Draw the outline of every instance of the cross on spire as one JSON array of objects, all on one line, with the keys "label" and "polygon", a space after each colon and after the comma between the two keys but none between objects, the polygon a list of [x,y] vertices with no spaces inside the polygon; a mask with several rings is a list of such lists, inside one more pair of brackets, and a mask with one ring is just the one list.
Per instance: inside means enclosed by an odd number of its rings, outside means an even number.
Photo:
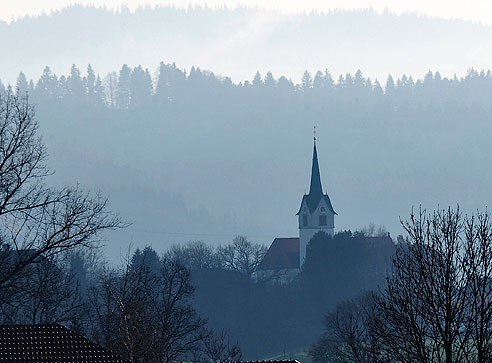
[{"label": "cross on spire", "polygon": [[316,135],[316,125],[314,125],[313,134],[313,138],[314,142],[316,142],[316,138],[317,140]]}]

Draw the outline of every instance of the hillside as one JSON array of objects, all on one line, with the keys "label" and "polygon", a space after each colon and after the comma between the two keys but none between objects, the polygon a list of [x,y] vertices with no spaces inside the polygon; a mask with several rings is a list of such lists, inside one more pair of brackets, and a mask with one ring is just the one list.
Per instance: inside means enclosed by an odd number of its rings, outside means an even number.
[{"label": "hillside", "polygon": [[360,69],[373,78],[385,79],[388,74],[421,76],[429,70],[439,70],[444,76],[465,75],[468,68],[487,68],[492,62],[492,54],[488,51],[492,32],[492,28],[470,22],[446,20],[407,14],[399,16],[387,12],[380,15],[369,10],[339,11],[323,14],[284,15],[278,12],[251,8],[240,8],[235,10],[195,7],[184,10],[170,7],[140,8],[134,13],[124,8],[118,12],[92,7],[72,6],[48,15],[20,19],[9,24],[0,22],[0,41],[8,52],[4,53],[0,62],[0,79],[12,82],[21,70],[34,79],[40,75],[44,66],[48,65],[57,73],[67,73],[73,63],[84,66],[90,63],[103,74],[118,68],[124,63],[134,66],[141,64],[154,72],[160,61],[174,63],[189,71],[192,65],[243,81],[249,78],[258,70],[263,74],[269,71],[298,81],[305,68],[312,72],[327,68],[334,74],[353,72]]},{"label": "hillside", "polygon": [[[172,64],[163,64],[153,82],[148,70],[123,66],[111,83],[107,77],[98,81],[92,70],[90,76],[74,67],[70,74],[57,77],[47,69],[40,79],[24,86],[36,105],[40,128],[50,154],[50,163],[57,172],[52,181],[63,185],[77,183],[103,192],[109,196],[112,207],[134,225],[111,234],[107,252],[116,260],[130,242],[137,246],[150,244],[159,251],[172,243],[200,239],[216,245],[231,240],[235,234],[245,234],[255,241],[268,244],[276,237],[297,236],[296,214],[303,194],[309,186],[313,124],[318,126],[318,151],[323,188],[327,190],[336,212],[335,229],[356,229],[368,224],[384,225],[395,236],[402,232],[398,217],[406,218],[413,206],[460,205],[465,212],[488,204],[492,198],[488,182],[491,178],[489,144],[492,132],[491,113],[492,72],[470,71],[465,78],[444,78],[438,73],[429,73],[421,80],[389,78],[383,87],[360,73],[338,77],[321,72],[313,76],[305,74],[303,83],[295,85],[284,77],[256,76],[252,82],[237,84],[194,68],[187,74]],[[112,86],[114,99],[108,98]]]}]

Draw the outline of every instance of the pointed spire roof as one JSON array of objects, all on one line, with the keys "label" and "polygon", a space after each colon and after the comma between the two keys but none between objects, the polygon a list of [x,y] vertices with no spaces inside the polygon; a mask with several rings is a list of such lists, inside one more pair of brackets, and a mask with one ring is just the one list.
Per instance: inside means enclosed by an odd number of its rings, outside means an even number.
[{"label": "pointed spire roof", "polygon": [[[301,203],[301,209],[305,201],[311,213],[313,213],[318,206],[321,200],[324,199],[329,209],[333,214],[337,215],[332,206],[331,201],[328,195],[323,193],[320,174],[319,167],[316,144],[316,135],[314,138],[313,154],[312,165],[311,180],[309,194],[303,196],[303,199]],[[297,216],[301,210],[300,208]]]},{"label": "pointed spire roof", "polygon": [[309,195],[315,196],[319,196],[323,195],[320,175],[319,168],[317,153],[316,144],[316,140],[314,140],[313,154],[312,165],[311,179]]}]

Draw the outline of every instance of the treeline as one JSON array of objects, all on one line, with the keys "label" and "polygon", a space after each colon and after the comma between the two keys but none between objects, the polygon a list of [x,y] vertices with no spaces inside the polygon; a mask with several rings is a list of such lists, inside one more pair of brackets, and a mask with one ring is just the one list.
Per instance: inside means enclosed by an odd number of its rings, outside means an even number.
[{"label": "treeline", "polygon": [[[199,362],[220,362],[241,359],[241,347],[229,338],[228,334],[224,329],[212,330],[203,316],[196,311],[194,291],[190,273],[198,269],[217,269],[225,274],[237,272],[238,277],[250,279],[254,266],[263,255],[265,248],[238,237],[234,242],[219,249],[216,254],[211,253],[212,249],[202,243],[193,243],[185,247],[175,246],[160,257],[150,246],[142,250],[137,249],[117,267],[110,267],[93,248],[74,247],[53,256],[43,256],[15,272],[0,289],[0,323],[29,324],[60,323],[92,339],[105,347],[126,357],[133,362],[166,362],[188,360]],[[34,251],[14,249],[11,243],[2,243],[0,258],[3,272],[14,271],[14,267]],[[256,260],[243,260],[255,256]],[[235,281],[233,275],[229,281]]]},{"label": "treeline", "polygon": [[[243,80],[253,76],[258,68],[264,77],[269,69],[279,78],[278,69],[296,79],[303,70],[299,65],[311,65],[314,78],[316,69],[336,70],[334,77],[336,82],[339,70],[363,70],[377,75],[384,89],[385,73],[400,74],[406,72],[422,75],[430,68],[434,70],[443,65],[462,74],[470,66],[480,69],[490,67],[490,54],[486,52],[492,29],[480,24],[456,19],[450,20],[409,13],[395,14],[388,11],[380,13],[370,9],[361,9],[349,11],[337,10],[326,13],[283,14],[279,11],[245,7],[201,7],[146,6],[136,8],[134,12],[123,6],[117,11],[95,6],[74,5],[42,15],[15,19],[9,23],[0,22],[0,42],[10,50],[0,61],[1,78],[8,77],[9,81],[21,70],[31,77],[37,77],[44,65],[50,65],[58,72],[73,63],[84,65],[93,63],[106,72],[120,68],[123,63],[137,65],[145,61],[145,65],[158,65],[161,60],[172,60],[181,65],[186,64],[187,70],[194,64]],[[472,58],[463,53],[462,49],[467,49]],[[240,37],[235,42],[229,41],[234,36]],[[23,48],[18,44],[30,44]],[[153,77],[155,69],[149,69]],[[94,25],[87,29],[88,22]],[[263,19],[259,27],[258,18]],[[61,48],[59,44],[70,44]]]},{"label": "treeline", "polygon": [[[0,290],[0,323],[61,323],[112,350],[135,361],[164,362],[186,359],[207,362],[219,362],[246,357],[257,359],[283,353],[288,358],[295,357],[314,341],[321,328],[321,318],[331,306],[363,291],[376,288],[382,282],[394,251],[394,245],[391,239],[373,244],[365,235],[342,232],[332,238],[320,232],[311,242],[305,265],[300,275],[288,284],[278,285],[273,275],[258,279],[255,272],[267,249],[239,235],[230,243],[215,248],[199,241],[173,246],[160,256],[150,247],[136,250],[117,266],[111,268],[96,250],[80,248],[31,264]],[[18,255],[7,242],[2,247],[2,262],[8,271],[8,262]]]},{"label": "treeline", "polygon": [[[89,65],[84,75],[76,65],[72,66],[70,74],[57,76],[47,66],[38,80],[28,80],[23,73],[19,74],[15,85],[9,85],[22,95],[27,92],[38,102],[68,102],[72,105],[99,107],[122,110],[128,109],[135,110],[158,107],[174,107],[186,105],[217,107],[226,105],[231,102],[236,106],[252,100],[259,108],[271,102],[290,104],[294,102],[300,106],[323,108],[328,105],[351,104],[369,108],[380,107],[382,103],[397,108],[449,107],[452,103],[455,107],[479,106],[488,112],[492,105],[489,95],[492,90],[492,71],[470,69],[465,77],[459,78],[455,76],[451,78],[442,77],[439,72],[428,72],[423,79],[415,80],[411,77],[403,76],[396,78],[390,75],[383,83],[365,77],[359,69],[355,74],[340,75],[334,78],[328,70],[318,71],[314,74],[305,71],[299,85],[281,75],[278,79],[270,72],[263,76],[257,72],[252,80],[237,83],[233,83],[229,77],[222,77],[193,66],[189,72],[178,68],[175,64],[161,64],[155,73],[138,66],[132,68],[125,64],[118,72],[113,72],[102,77]],[[5,93],[7,87],[0,82],[0,92]]]}]

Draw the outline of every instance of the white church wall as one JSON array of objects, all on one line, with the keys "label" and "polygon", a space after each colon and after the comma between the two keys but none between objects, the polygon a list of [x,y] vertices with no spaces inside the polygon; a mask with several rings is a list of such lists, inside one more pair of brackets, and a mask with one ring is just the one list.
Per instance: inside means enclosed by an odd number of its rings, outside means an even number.
[{"label": "white church wall", "polygon": [[[309,210],[305,204],[302,207],[299,216],[299,228],[300,250],[300,266],[302,266],[305,260],[307,244],[317,232],[322,231],[333,237],[334,231],[334,215],[329,208],[325,200],[321,199],[319,205],[313,213],[309,213]],[[320,215],[327,215],[327,226],[319,226],[319,219]],[[305,213],[308,217],[308,226],[303,226],[303,216]]]}]

